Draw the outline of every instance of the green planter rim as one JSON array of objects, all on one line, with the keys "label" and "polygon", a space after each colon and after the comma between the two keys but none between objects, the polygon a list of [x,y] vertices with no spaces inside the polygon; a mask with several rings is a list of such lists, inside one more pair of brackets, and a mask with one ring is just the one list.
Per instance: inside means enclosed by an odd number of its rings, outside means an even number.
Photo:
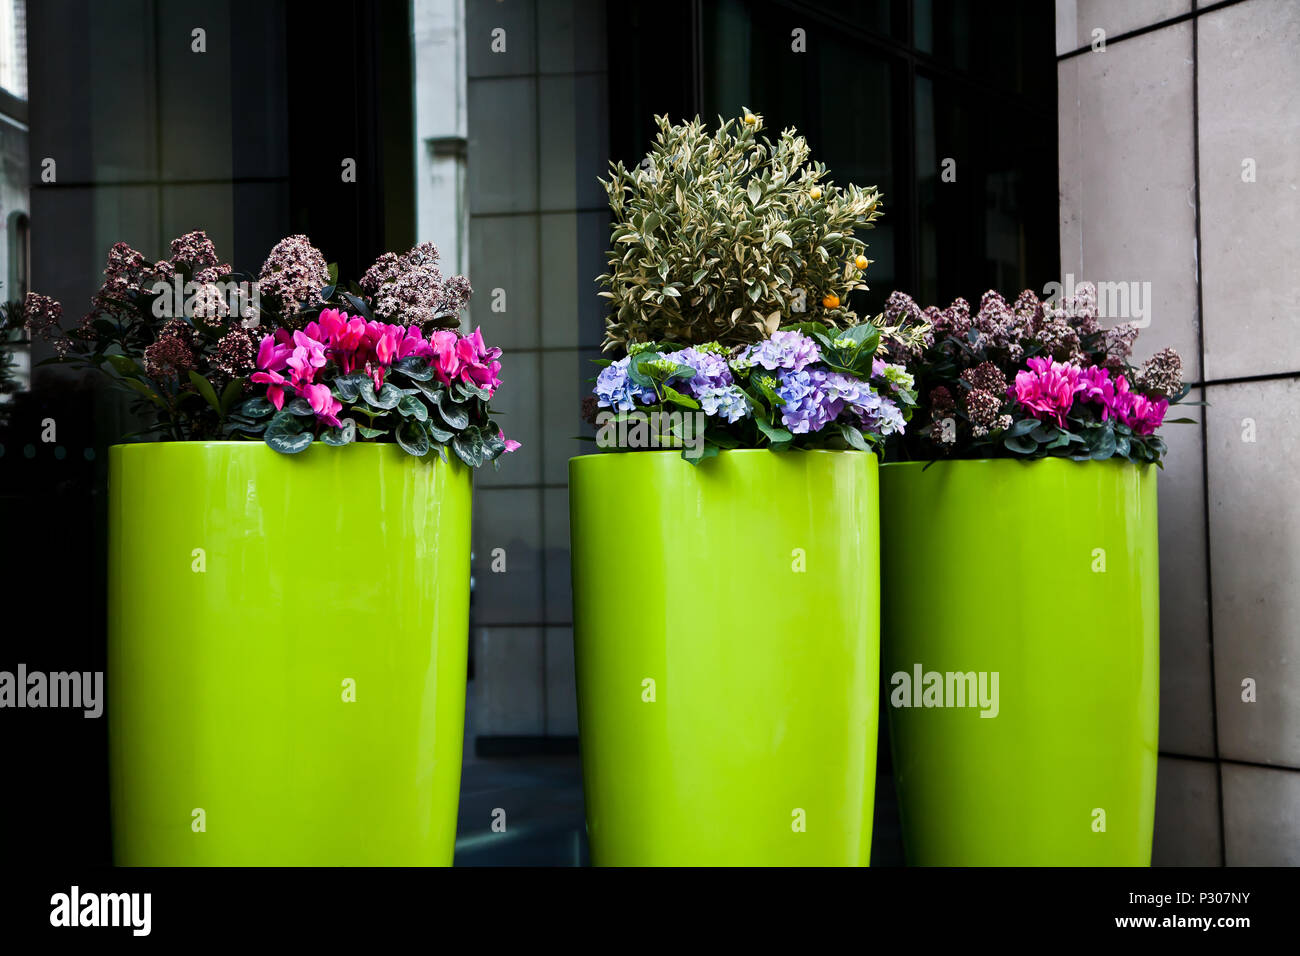
[{"label": "green planter rim", "polygon": [[[778,452],[765,448],[739,448],[718,451],[718,457],[736,455],[764,455],[768,454],[791,455],[838,455],[875,456],[874,452],[855,449],[794,449]],[[640,456],[662,456],[669,455],[680,458],[681,449],[655,449],[653,450],[627,450],[592,453],[571,457],[569,461],[574,462],[608,457],[633,455]]]},{"label": "green planter rim", "polygon": [[1048,457],[1037,459],[1011,458],[944,459],[925,461],[882,462],[882,468],[924,468],[930,466],[942,466],[959,464],[986,465],[999,465],[1029,467],[1038,465],[1067,466],[1125,466],[1140,467],[1150,463],[1138,463],[1116,458],[1102,460],[1074,461],[1067,458]]}]

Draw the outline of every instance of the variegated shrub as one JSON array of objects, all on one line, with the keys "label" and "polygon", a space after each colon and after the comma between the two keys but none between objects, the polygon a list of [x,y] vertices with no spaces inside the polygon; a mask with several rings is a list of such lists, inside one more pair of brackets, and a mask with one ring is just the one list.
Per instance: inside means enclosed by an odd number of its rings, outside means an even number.
[{"label": "variegated shrub", "polygon": [[635,343],[670,341],[688,345],[716,342],[727,347],[754,343],[792,322],[815,321],[835,329],[856,325],[861,320],[849,307],[848,292],[865,288],[866,246],[854,232],[870,228],[881,212],[881,196],[874,187],[835,186],[823,164],[811,162],[808,142],[793,129],[784,130],[774,143],[762,136],[763,116],[745,110],[741,118],[725,121],[711,134],[700,120],[675,125],[665,116],[655,118],[659,128],[653,147],[641,165],[630,170],[616,162],[605,185],[613,217],[608,269],[599,279],[612,306],[604,343],[605,350],[623,351]]}]

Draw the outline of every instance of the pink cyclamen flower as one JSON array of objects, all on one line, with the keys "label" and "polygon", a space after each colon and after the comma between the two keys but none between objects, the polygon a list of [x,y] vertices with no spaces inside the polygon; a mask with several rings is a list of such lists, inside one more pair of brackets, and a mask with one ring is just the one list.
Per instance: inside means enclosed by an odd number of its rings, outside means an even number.
[{"label": "pink cyclamen flower", "polygon": [[1162,424],[1169,405],[1166,399],[1154,400],[1143,394],[1129,392],[1124,406],[1116,409],[1117,418],[1124,424],[1128,426],[1138,435],[1149,436]]},{"label": "pink cyclamen flower", "polygon": [[390,366],[399,356],[399,345],[404,336],[405,328],[399,325],[386,325],[374,344],[375,356],[378,362],[384,366]]},{"label": "pink cyclamen flower", "polygon": [[509,453],[514,451],[521,447],[521,443],[511,439],[506,439],[502,430],[499,428],[498,434],[500,439],[504,440],[505,448],[505,453]]},{"label": "pink cyclamen flower", "polygon": [[300,396],[307,400],[316,416],[322,421],[334,427],[341,426],[336,414],[342,409],[342,404],[334,398],[329,386],[319,383],[304,385],[300,390]]},{"label": "pink cyclamen flower", "polygon": [[286,369],[294,350],[288,343],[288,336],[286,331],[282,329],[275,333],[264,336],[260,343],[256,363],[258,370],[251,377],[251,382],[268,385],[267,398],[278,409],[282,409],[284,402],[284,387],[289,382],[280,372]]},{"label": "pink cyclamen flower", "polygon": [[1111,380],[1109,370],[1094,365],[1082,371],[1079,378],[1078,392],[1080,401],[1093,402],[1101,406],[1103,422],[1112,417],[1114,410],[1115,382]]},{"label": "pink cyclamen flower", "polygon": [[433,354],[431,363],[438,378],[445,385],[450,385],[452,381],[460,372],[462,363],[458,353],[458,337],[455,332],[448,330],[438,330],[431,333],[430,344]]},{"label": "pink cyclamen flower", "polygon": [[324,367],[327,361],[325,345],[303,331],[294,331],[293,336],[295,347],[286,362],[292,373],[291,380],[294,386],[299,387],[312,382],[317,369]]},{"label": "pink cyclamen flower", "polygon": [[485,348],[480,329],[476,328],[474,332],[460,339],[455,350],[463,366],[460,373],[462,380],[476,385],[487,390],[490,396],[501,383],[499,376],[501,365],[496,359],[502,354],[499,348]]},{"label": "pink cyclamen flower", "polygon": [[257,368],[267,371],[282,371],[286,366],[287,360],[294,350],[279,337],[277,332],[263,337],[260,343],[256,363]]},{"label": "pink cyclamen flower", "polygon": [[424,340],[422,331],[417,325],[406,326],[405,335],[397,342],[397,358],[404,358],[408,356],[429,359],[433,359],[434,351],[432,345]]},{"label": "pink cyclamen flower", "polygon": [[1028,359],[1029,371],[1022,370],[1017,373],[1014,385],[1009,392],[1032,416],[1041,420],[1053,420],[1060,428],[1065,426],[1065,416],[1073,405],[1075,392],[1079,390],[1081,372],[1078,367],[1040,357]]}]

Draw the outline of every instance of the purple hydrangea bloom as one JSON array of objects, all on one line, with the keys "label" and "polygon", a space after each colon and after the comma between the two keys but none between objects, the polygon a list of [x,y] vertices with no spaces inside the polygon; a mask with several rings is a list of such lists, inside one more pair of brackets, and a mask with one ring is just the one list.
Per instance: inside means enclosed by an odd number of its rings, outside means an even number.
[{"label": "purple hydrangea bloom", "polygon": [[867,430],[884,435],[903,432],[905,424],[900,407],[890,399],[881,395],[868,383],[848,374],[811,369],[797,372],[779,372],[776,392],[786,403],[782,408],[782,423],[794,434],[805,434],[819,431],[846,410],[855,414]]},{"label": "purple hydrangea bloom", "polygon": [[653,390],[638,385],[631,381],[627,373],[630,357],[625,357],[614,362],[602,370],[597,379],[594,391],[598,399],[598,405],[624,412],[634,410],[638,399],[644,404],[652,404],[657,400]]},{"label": "purple hydrangea bloom", "polygon": [[742,357],[742,361],[750,365],[757,364],[770,371],[781,369],[801,373],[807,366],[821,359],[820,350],[816,342],[798,331],[791,330],[774,332],[770,338],[749,347]]},{"label": "purple hydrangea bloom", "polygon": [[703,352],[689,347],[678,351],[665,354],[664,358],[695,369],[697,374],[686,383],[690,392],[699,399],[701,390],[721,388],[733,385],[733,380],[726,356],[711,352]]},{"label": "purple hydrangea bloom", "polygon": [[698,390],[696,394],[706,415],[725,418],[729,422],[734,422],[749,415],[749,404],[740,388],[733,385],[707,386]]},{"label": "purple hydrangea bloom", "polygon": [[854,404],[852,410],[858,415],[866,429],[884,436],[903,433],[906,425],[901,409],[893,400],[880,395],[873,390],[868,389],[863,401]]},{"label": "purple hydrangea bloom", "polygon": [[781,408],[782,423],[794,434],[805,434],[819,431],[836,417],[843,408],[843,401],[832,397],[827,385],[828,373],[817,369],[779,372],[776,393],[784,402]]}]

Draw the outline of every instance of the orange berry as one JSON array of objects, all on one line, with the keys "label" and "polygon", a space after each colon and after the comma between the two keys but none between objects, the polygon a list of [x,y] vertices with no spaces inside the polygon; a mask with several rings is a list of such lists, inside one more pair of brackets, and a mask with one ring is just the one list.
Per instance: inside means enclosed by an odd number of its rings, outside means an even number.
[{"label": "orange berry", "polygon": [[822,195],[822,190],[818,187],[814,186],[809,192],[809,196],[814,200],[820,199]]},{"label": "orange berry", "polygon": [[869,263],[865,256],[859,254],[854,261],[855,267],[859,270],[865,270]]},{"label": "orange berry", "polygon": [[825,296],[822,301],[823,306],[829,309],[833,309],[839,307],[840,303],[840,299],[837,295],[830,293]]}]

